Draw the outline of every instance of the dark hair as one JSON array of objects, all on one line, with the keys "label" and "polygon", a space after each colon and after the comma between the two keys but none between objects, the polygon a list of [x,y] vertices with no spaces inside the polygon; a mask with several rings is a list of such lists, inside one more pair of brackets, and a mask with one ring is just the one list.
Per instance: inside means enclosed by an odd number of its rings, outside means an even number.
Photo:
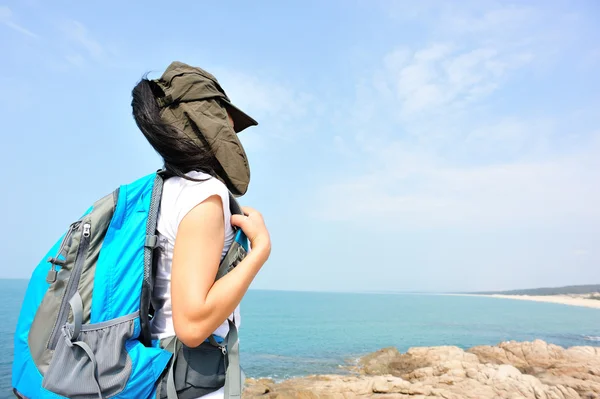
[{"label": "dark hair", "polygon": [[[135,86],[132,92],[132,100],[133,116],[137,125],[153,148],[163,159],[167,175],[178,176],[190,180],[197,180],[184,175],[191,171],[201,171],[215,177],[215,158],[214,154],[208,145],[200,145],[174,126],[163,121],[160,115],[161,109],[156,99],[164,95],[161,88],[155,83],[149,80],[144,76],[140,82]],[[198,137],[200,141],[205,142],[204,137]]]}]

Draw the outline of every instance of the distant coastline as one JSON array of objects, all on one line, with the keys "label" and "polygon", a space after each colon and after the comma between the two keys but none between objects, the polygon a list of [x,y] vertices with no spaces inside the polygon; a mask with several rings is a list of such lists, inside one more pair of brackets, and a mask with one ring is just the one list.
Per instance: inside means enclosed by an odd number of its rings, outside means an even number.
[{"label": "distant coastline", "polygon": [[469,296],[474,296],[495,298],[521,300],[552,303],[600,309],[600,284],[594,285],[584,285],[544,288],[525,289],[505,291],[492,291],[464,293],[450,293],[444,295]]},{"label": "distant coastline", "polygon": [[591,295],[600,293],[600,284],[589,284],[587,285],[576,285],[557,287],[550,287],[527,289],[523,289],[504,291],[489,291],[467,292],[469,294],[496,295],[516,295],[539,296],[573,295]]},{"label": "distant coastline", "polygon": [[[590,294],[555,295],[518,295],[510,294],[512,295],[500,294],[445,294],[445,295],[468,296],[487,297],[491,298],[508,299],[541,302],[553,303],[567,305],[600,309],[600,299],[592,299]],[[600,292],[597,297],[600,298]]]}]

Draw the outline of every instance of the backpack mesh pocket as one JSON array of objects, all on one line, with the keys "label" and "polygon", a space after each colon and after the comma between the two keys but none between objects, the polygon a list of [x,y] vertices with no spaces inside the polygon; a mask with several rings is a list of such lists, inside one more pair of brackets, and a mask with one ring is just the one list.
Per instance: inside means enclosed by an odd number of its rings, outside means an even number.
[{"label": "backpack mesh pocket", "polygon": [[119,393],[125,388],[132,369],[132,363],[125,346],[126,342],[133,336],[135,328],[134,320],[139,316],[137,311],[136,313],[101,323],[83,325],[78,336],[73,338],[73,325],[65,325],[48,369],[43,378],[42,385],[47,390],[72,399],[95,399],[99,397],[99,389],[104,397],[110,397]]}]

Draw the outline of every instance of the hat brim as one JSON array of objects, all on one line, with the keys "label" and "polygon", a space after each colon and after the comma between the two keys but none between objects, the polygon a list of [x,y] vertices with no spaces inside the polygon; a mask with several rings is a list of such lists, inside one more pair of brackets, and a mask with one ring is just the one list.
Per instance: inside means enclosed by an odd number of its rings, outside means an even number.
[{"label": "hat brim", "polygon": [[258,125],[258,122],[240,109],[227,100],[222,100],[229,113],[234,123],[234,132],[238,133],[249,127]]}]

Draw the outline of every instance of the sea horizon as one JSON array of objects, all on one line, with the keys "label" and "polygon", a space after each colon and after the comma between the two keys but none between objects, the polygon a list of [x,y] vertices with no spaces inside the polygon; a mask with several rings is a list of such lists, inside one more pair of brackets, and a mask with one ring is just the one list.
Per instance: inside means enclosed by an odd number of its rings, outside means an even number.
[{"label": "sea horizon", "polygon": [[[470,290],[466,291],[446,290],[344,290],[326,289],[322,290],[316,289],[290,289],[268,288],[256,288],[250,287],[248,291],[286,292],[310,293],[314,293],[367,294],[412,294],[435,295],[458,294],[489,295],[487,294],[505,293],[515,291],[527,291],[551,288],[554,289],[553,287],[538,287],[519,289],[491,290]],[[29,278],[21,277],[0,277],[0,281],[4,280],[19,281],[29,281]]]}]

